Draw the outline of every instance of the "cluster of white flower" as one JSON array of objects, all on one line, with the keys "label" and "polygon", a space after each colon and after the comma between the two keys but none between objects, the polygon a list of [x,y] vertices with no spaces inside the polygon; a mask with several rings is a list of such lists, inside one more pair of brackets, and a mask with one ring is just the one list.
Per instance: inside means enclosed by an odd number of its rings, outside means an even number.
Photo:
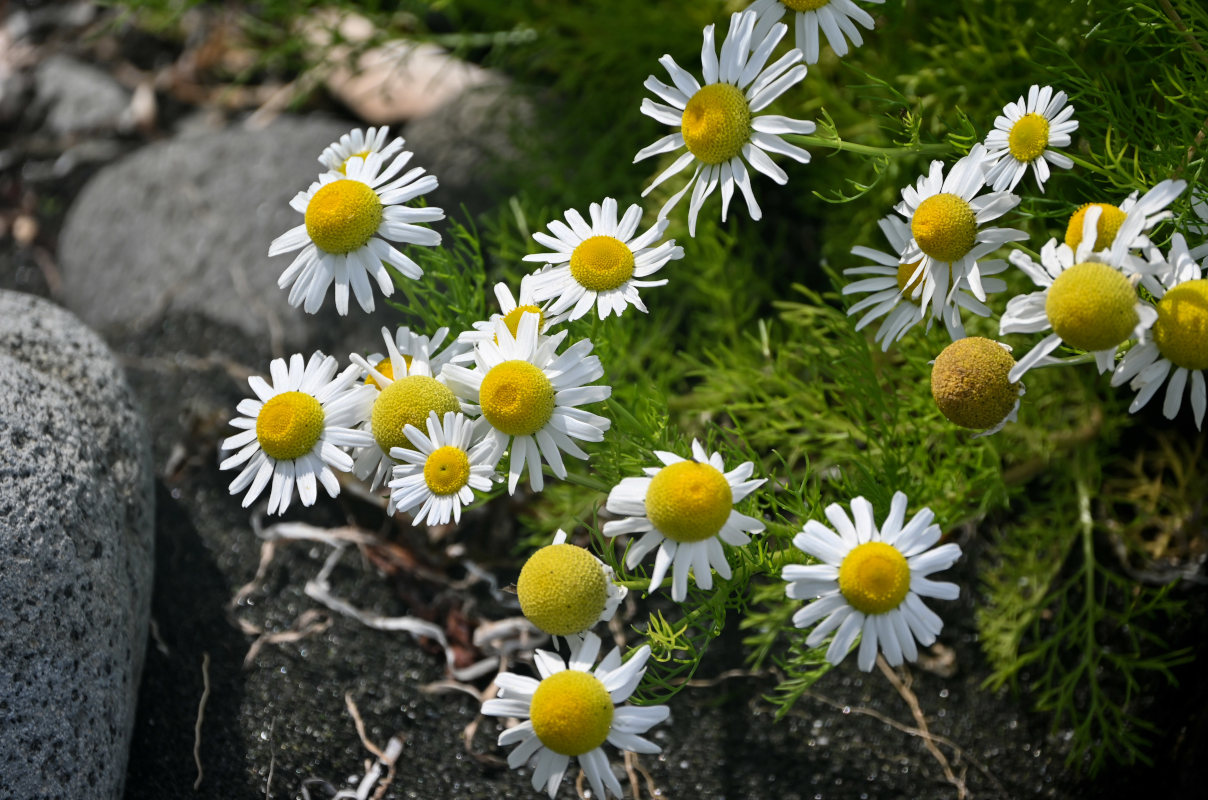
[{"label": "cluster of white flower", "polygon": [[[746,12],[733,14],[719,51],[712,24],[703,30],[702,82],[664,55],[670,85],[651,75],[644,85],[660,99],[643,101],[641,112],[678,129],[638,152],[635,161],[683,150],[644,192],[692,166],[691,176],[643,232],[641,207],[605,198],[582,214],[573,208],[532,237],[545,250],[524,257],[542,266],[522,280],[517,295],[502,283],[493,289],[501,311],[486,320],[467,320],[458,335],[382,329],[385,353],[350,355],[348,367],[321,353],[271,362],[272,383],[252,377],[254,397],[240,402],[222,469],[243,467],[229,489],[250,506],[270,483],[269,513],[283,513],[296,493],[305,507],[316,503],[318,484],[335,497],[342,471],[389,492],[388,511],[411,513],[415,525],[459,523],[463,508],[504,480],[513,494],[524,476],[533,492],[544,487],[543,467],[565,479],[564,456],[588,459],[579,442],[602,442],[611,420],[581,408],[610,398],[603,367],[588,339],[569,342],[564,323],[595,312],[600,320],[645,306],[639,291],[668,283],[655,275],[685,251],[666,236],[669,212],[689,190],[688,227],[692,237],[703,203],[720,186],[722,221],[737,187],[753,220],[761,215],[747,166],[783,185],[789,177],[772,156],[808,163],[810,154],[782,137],[814,133],[814,123],[761,112],[802,80],[820,52],[819,30],[841,57],[874,22],[854,0],[756,0]],[[514,745],[508,765],[534,764],[532,785],[555,796],[573,756],[598,797],[623,793],[601,746],[652,754],[660,749],[640,735],[670,715],[667,706],[623,707],[645,674],[650,647],[640,647],[624,661],[618,648],[597,663],[601,641],[590,629],[613,616],[629,590],[606,564],[560,534],[531,556],[516,585],[523,612],[536,627],[570,643],[569,659],[541,650],[532,655],[541,680],[508,673],[496,677],[500,697],[485,702],[483,714],[524,720],[501,733],[499,745]],[[1011,229],[982,227],[1019,203],[1011,191],[1030,163],[1043,183],[1042,159],[1067,167],[1059,153],[1020,147],[1009,125],[944,174],[940,162],[904,192],[898,214],[881,223],[895,254],[855,249],[878,264],[851,271],[874,276],[847,288],[873,293],[852,310],[871,308],[858,325],[888,315],[877,337],[887,346],[924,317],[942,318],[954,338],[963,335],[959,308],[986,315],[985,295],[1006,288],[995,276],[1007,266],[984,256],[1023,235]],[[869,671],[878,652],[897,665],[934,641],[943,623],[919,598],[956,599],[957,586],[928,578],[960,557],[924,508],[906,522],[907,497],[898,491],[881,526],[865,498],[824,509],[833,530],[811,519],[792,543],[820,563],[784,567],[788,598],[814,601],[793,616],[798,627],[816,626],[805,642],[817,647],[833,634],[826,657],[837,665],[859,641],[858,667]],[[437,186],[436,178],[412,167],[404,141],[372,128],[353,131],[323,151],[319,178],[290,202],[305,220],[272,242],[269,256],[300,251],[278,280],[293,305],[315,313],[332,288],[337,311],[346,315],[350,289],[366,313],[374,309],[374,286],[390,297],[398,279],[420,279],[423,269],[394,245],[437,246],[441,236],[426,225],[444,218],[442,209],[406,205]],[[703,592],[735,577],[725,547],[743,547],[766,525],[735,508],[765,483],[749,460],[727,471],[722,455],[693,440],[689,457],[659,450],[643,476],[623,478],[607,495],[604,536],[625,538],[627,570],[656,553],[646,588],[656,592],[670,573],[672,600],[686,601],[691,583]],[[1035,95],[1007,113],[1017,126],[1040,115],[1051,127],[1050,144],[1069,142],[1064,96]],[[789,29],[780,20],[791,10],[797,47],[771,59]],[[1125,365],[1147,377],[1155,371],[1138,357]],[[1154,273],[1171,296],[1177,285]]]}]

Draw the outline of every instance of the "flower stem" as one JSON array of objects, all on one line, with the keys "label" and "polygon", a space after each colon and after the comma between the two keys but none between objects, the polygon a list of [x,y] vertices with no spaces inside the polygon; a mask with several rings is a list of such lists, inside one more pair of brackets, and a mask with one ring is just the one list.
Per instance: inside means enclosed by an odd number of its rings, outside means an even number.
[{"label": "flower stem", "polygon": [[787,135],[782,137],[795,145],[825,147],[867,155],[885,156],[918,155],[950,155],[953,148],[948,144],[941,143],[933,144],[915,144],[893,147],[881,147],[848,142],[838,138],[832,138],[813,135]]}]

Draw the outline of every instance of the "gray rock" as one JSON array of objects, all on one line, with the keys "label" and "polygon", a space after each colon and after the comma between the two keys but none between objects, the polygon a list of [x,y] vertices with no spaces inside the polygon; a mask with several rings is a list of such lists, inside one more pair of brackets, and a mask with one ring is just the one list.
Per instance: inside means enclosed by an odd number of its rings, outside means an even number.
[{"label": "gray rock", "polygon": [[408,148],[416,152],[417,161],[439,177],[440,187],[432,196],[432,202],[448,210],[457,208],[463,202],[472,213],[484,211],[504,198],[508,190],[511,168],[521,156],[515,143],[518,135],[536,135],[534,102],[504,79],[495,78],[483,84],[471,87],[424,116],[409,123],[404,130]]},{"label": "gray rock", "polygon": [[[277,287],[277,278],[290,262],[289,256],[267,257],[270,241],[302,221],[288,201],[319,174],[318,153],[352,126],[335,120],[282,118],[264,130],[234,127],[217,131],[192,124],[186,134],[142,149],[98,173],[77,198],[64,224],[59,251],[63,280],[63,302],[109,339],[153,328],[169,317],[195,315],[242,332],[249,339],[277,344],[289,351],[321,346],[338,355],[376,345],[385,313],[369,317],[353,301],[348,318],[337,317],[330,293],[319,315],[308,315],[288,305],[286,293]],[[345,350],[330,344],[343,334]]]},{"label": "gray rock", "polygon": [[108,799],[121,798],[148,625],[153,561],[153,499],[148,435],[122,372],[103,343],[71,315],[45,300],[0,290],[0,542],[5,564],[0,571],[0,717],[0,769],[6,797]]},{"label": "gray rock", "polygon": [[46,108],[46,128],[54,134],[68,135],[100,130],[111,130],[122,126],[124,114],[130,103],[131,93],[100,69],[63,55],[53,55],[37,66],[34,81],[36,103]]}]

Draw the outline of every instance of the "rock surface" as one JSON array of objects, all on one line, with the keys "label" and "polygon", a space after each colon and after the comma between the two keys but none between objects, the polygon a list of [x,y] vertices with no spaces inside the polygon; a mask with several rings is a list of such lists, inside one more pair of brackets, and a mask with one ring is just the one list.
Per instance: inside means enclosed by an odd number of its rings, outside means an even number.
[{"label": "rock surface", "polygon": [[94,130],[124,127],[132,94],[119,84],[106,72],[67,56],[56,55],[48,58],[37,67],[34,79],[36,102],[45,107],[46,113],[45,125],[53,134],[64,135],[79,134]]},{"label": "rock surface", "polygon": [[270,241],[303,221],[288,201],[315,180],[320,171],[317,154],[353,126],[341,121],[286,117],[263,129],[190,127],[186,135],[146,147],[102,170],[82,191],[67,218],[59,243],[64,303],[106,336],[120,336],[158,325],[166,317],[195,314],[240,331],[243,335],[290,351],[328,344],[343,333],[366,334],[376,341],[378,326],[354,305],[348,318],[337,317],[330,293],[318,316],[291,309],[276,279],[292,260],[289,256],[267,257]]},{"label": "rock surface", "polygon": [[65,310],[30,295],[0,291],[0,518],[0,547],[5,555],[0,574],[0,718],[0,767],[5,797],[115,800],[121,797],[147,631],[153,566],[153,488],[146,427],[119,366],[103,343]]}]

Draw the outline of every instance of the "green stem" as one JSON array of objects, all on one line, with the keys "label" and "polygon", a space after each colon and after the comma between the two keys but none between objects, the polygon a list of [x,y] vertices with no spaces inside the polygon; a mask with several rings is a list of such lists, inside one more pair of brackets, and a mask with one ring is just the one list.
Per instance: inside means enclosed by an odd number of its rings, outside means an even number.
[{"label": "green stem", "polygon": [[949,155],[952,151],[952,147],[947,144],[917,144],[894,147],[881,147],[859,144],[836,138],[830,138],[813,135],[785,135],[784,138],[794,144],[805,146],[827,147],[838,150],[868,155],[889,156],[895,157],[907,154],[918,155]]},{"label": "green stem", "polygon": [[[588,476],[572,472],[568,472],[565,478],[560,479],[568,483],[601,492],[607,494],[612,488],[599,480]],[[557,478],[548,465],[543,465],[543,470],[544,474],[550,477]]]}]

